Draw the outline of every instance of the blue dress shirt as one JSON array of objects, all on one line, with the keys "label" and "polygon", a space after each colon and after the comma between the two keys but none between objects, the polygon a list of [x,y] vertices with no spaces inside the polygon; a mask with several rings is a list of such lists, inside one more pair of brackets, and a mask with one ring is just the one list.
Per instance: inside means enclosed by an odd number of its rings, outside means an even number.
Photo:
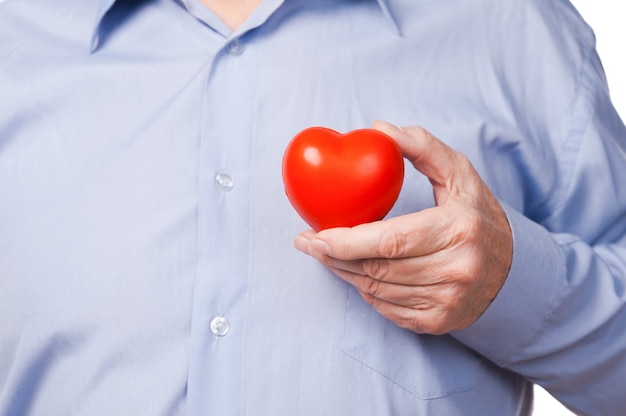
[{"label": "blue dress shirt", "polygon": [[[377,415],[496,416],[529,415],[533,383],[539,383],[579,414],[616,416],[626,408],[623,382],[626,377],[626,128],[612,107],[591,31],[567,0],[265,0],[243,25],[233,32],[196,0],[5,0],[0,2],[0,415],[18,415]],[[422,125],[468,157],[506,209],[514,235],[514,259],[507,281],[492,305],[471,328],[444,336],[414,335],[379,316],[352,288],[292,246],[295,235],[306,227],[285,198],[281,177],[281,157],[286,144],[299,130],[316,124],[343,131],[370,126],[378,118],[400,125]],[[429,181],[408,167],[403,190],[390,216],[401,215],[434,205]]]}]

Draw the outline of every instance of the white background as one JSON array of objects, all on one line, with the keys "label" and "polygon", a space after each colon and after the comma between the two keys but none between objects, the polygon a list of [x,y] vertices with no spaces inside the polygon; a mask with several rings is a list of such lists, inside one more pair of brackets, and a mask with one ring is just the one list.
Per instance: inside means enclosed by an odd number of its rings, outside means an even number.
[{"label": "white background", "polygon": [[[623,0],[571,0],[581,14],[594,30],[597,42],[597,49],[604,66],[613,102],[623,120],[626,118],[626,46],[626,28],[624,4]],[[569,416],[573,415],[541,388],[535,387],[535,410],[532,416]]]}]

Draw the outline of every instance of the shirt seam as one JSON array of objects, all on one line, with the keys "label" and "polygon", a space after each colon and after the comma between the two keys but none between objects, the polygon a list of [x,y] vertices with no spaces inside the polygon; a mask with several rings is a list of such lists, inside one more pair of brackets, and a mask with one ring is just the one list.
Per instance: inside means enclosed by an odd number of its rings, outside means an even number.
[{"label": "shirt seam", "polygon": [[543,223],[564,207],[567,201],[566,196],[572,184],[575,167],[580,154],[586,133],[590,127],[592,121],[593,107],[593,98],[590,93],[593,87],[589,73],[591,60],[591,48],[585,47],[583,51],[582,62],[576,78],[576,93],[570,110],[568,127],[565,133],[565,139],[559,149],[557,158],[559,177],[556,188],[540,206],[538,211],[544,213],[539,219],[539,223]]}]

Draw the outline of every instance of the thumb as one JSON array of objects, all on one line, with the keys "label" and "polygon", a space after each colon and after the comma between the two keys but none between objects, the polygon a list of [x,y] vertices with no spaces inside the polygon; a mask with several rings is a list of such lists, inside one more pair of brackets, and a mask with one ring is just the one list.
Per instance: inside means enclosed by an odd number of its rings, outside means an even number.
[{"label": "thumb", "polygon": [[372,127],[388,135],[397,142],[405,158],[409,160],[416,169],[429,178],[434,187],[443,187],[449,190],[456,184],[458,187],[457,179],[462,180],[462,175],[469,163],[467,159],[423,128],[419,126],[399,127],[380,120],[374,123]]}]

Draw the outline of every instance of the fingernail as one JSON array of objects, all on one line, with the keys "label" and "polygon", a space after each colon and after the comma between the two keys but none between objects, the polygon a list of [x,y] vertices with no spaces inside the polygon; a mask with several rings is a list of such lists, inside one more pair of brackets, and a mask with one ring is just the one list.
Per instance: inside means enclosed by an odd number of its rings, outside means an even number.
[{"label": "fingernail", "polygon": [[301,235],[298,235],[294,240],[294,247],[300,251],[305,252],[303,253],[309,254],[311,250],[310,249],[310,240],[309,240],[305,237]]},{"label": "fingernail", "polygon": [[403,130],[402,128],[383,120],[378,120],[374,123],[376,124],[380,124],[380,128],[383,129],[394,130],[402,132]]},{"label": "fingernail", "polygon": [[313,239],[310,243],[311,248],[312,250],[325,255],[330,255],[330,249],[329,245],[325,242],[319,239]]}]

